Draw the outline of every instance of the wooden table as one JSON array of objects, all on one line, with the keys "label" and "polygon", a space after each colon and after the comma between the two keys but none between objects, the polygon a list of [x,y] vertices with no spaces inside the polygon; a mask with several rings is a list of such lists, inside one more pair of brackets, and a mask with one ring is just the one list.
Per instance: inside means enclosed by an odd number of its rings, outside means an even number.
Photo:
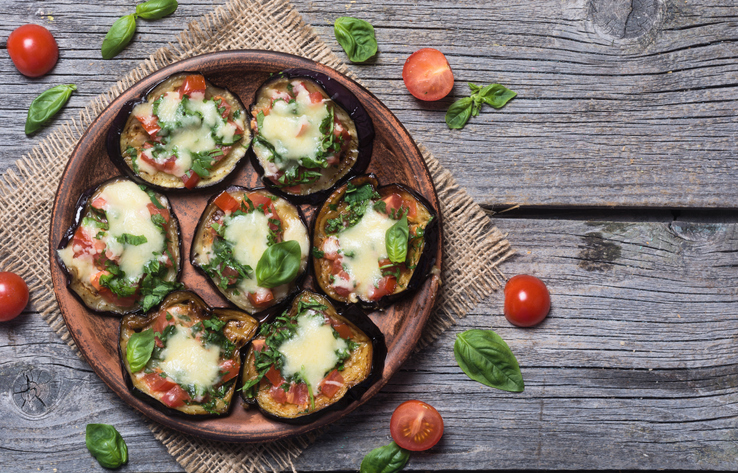
[{"label": "wooden table", "polygon": [[[410,361],[373,400],[322,435],[296,462],[297,470],[356,470],[365,452],[388,442],[391,411],[404,400],[418,398],[437,406],[447,425],[442,443],[430,452],[413,455],[407,470],[530,469],[738,469],[738,242],[737,205],[738,7],[733,0],[545,1],[533,2],[413,1],[338,2],[298,0],[293,3],[335,51],[344,57],[332,34],[332,21],[346,14],[369,20],[376,29],[380,52],[374,62],[350,68],[392,109],[419,141],[427,145],[479,203],[490,210],[517,209],[489,217],[506,233],[518,254],[502,267],[507,274],[531,273],[547,281],[554,305],[547,322],[534,329],[515,329],[502,317],[502,292],[497,292]],[[94,422],[114,423],[128,442],[131,462],[120,471],[182,471],[147,429],[144,419],[121,402],[42,320],[31,303],[26,314],[0,327],[0,471],[101,471],[84,446],[84,425]],[[52,73],[37,81],[20,77],[3,51],[0,61],[3,133],[0,137],[0,169],[4,171],[48,133],[28,138],[22,132],[30,100],[51,85],[74,82],[80,87],[56,123],[75,116],[84,105],[158,47],[166,44],[186,23],[222,3],[182,0],[175,16],[153,23],[140,22],[134,42],[116,60],[101,61],[98,45],[115,18],[132,11],[133,1],[2,0],[1,42],[16,26],[31,22],[47,25],[59,42],[62,57]],[[501,111],[486,109],[462,131],[448,130],[443,119],[452,98],[421,104],[407,93],[400,78],[404,59],[417,49],[431,46],[445,52],[457,79],[455,97],[468,94],[467,82],[499,82],[518,92],[518,97]],[[520,362],[527,389],[521,395],[501,392],[470,381],[456,365],[451,351],[456,334],[470,328],[492,328],[508,342]]]}]

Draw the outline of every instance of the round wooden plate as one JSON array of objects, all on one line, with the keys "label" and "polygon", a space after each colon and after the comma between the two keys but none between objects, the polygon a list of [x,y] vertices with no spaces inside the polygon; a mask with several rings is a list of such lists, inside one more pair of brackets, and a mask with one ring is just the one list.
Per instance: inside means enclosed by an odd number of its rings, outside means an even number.
[{"label": "round wooden plate", "polygon": [[[382,378],[359,399],[342,410],[330,412],[308,425],[292,425],[266,419],[255,409],[245,410],[237,398],[229,416],[204,420],[168,416],[133,396],[126,387],[121,371],[118,350],[119,318],[99,315],[86,309],[67,287],[66,275],[56,262],[56,248],[73,220],[77,199],[86,190],[120,173],[107,156],[105,146],[106,134],[120,108],[128,101],[138,99],[154,85],[172,74],[183,71],[200,71],[215,85],[227,88],[239,96],[247,107],[252,102],[256,90],[271,74],[290,68],[303,68],[322,72],[346,87],[360,100],[373,121],[376,134],[369,171],[377,174],[381,184],[400,183],[416,190],[427,199],[440,215],[438,201],[431,178],[420,153],[407,131],[394,115],[373,95],[355,82],[327,67],[303,58],[275,52],[245,50],[209,54],[189,59],[164,68],[136,84],[120,96],[97,117],[79,141],[62,176],[54,204],[50,232],[50,265],[56,297],[66,324],[77,346],[97,375],[126,402],[153,420],[179,431],[215,440],[237,442],[262,442],[300,434],[330,423],[352,411],[379,391],[411,353],[433,308],[439,279],[431,276],[416,292],[384,311],[369,315],[385,335],[388,351]],[[254,187],[262,186],[260,178],[248,161],[244,160],[234,174],[218,186],[197,192],[168,194],[181,226],[184,256],[182,282],[213,306],[226,307],[230,304],[188,262],[191,241],[196,225],[209,197],[232,184]],[[304,204],[303,209],[311,227],[316,208]],[[437,247],[432,249],[440,268],[442,238],[440,230]],[[302,286],[313,288],[309,278]]]}]

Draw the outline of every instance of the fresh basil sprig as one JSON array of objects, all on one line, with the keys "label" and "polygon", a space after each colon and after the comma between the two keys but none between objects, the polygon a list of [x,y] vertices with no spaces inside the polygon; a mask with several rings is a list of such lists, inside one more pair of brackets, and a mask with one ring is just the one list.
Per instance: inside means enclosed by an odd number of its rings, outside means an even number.
[{"label": "fresh basil sprig", "polygon": [[150,0],[136,6],[136,15],[145,20],[158,20],[175,12],[178,7],[178,2],[175,0]]},{"label": "fresh basil sprig", "polygon": [[472,83],[468,83],[472,92],[470,97],[465,97],[453,103],[449,108],[446,114],[445,119],[449,128],[454,129],[459,129],[463,128],[470,118],[478,116],[481,109],[482,105],[486,103],[496,109],[502,108],[508,102],[518,94],[499,84],[492,84],[482,87]]},{"label": "fresh basil sprig", "polygon": [[178,7],[178,2],[175,0],[150,0],[136,6],[136,12],[122,17],[115,21],[111,28],[106,35],[102,43],[101,52],[104,59],[111,59],[120,53],[131,41],[136,30],[136,19],[140,17],[145,20],[155,20],[160,19],[175,12]]},{"label": "fresh basil sprig", "polygon": [[346,53],[350,61],[355,62],[365,62],[377,53],[378,47],[375,36],[373,26],[367,21],[351,17],[338,17],[334,23],[334,33],[337,40]]},{"label": "fresh basil sprig", "polygon": [[362,461],[360,467],[360,473],[392,473],[397,472],[403,469],[409,460],[410,455],[408,451],[400,447],[393,441],[388,445],[374,449],[367,454]]},{"label": "fresh basil sprig", "polygon": [[407,257],[409,233],[409,227],[407,217],[406,215],[386,231],[385,239],[386,251],[391,262],[396,263],[403,263]]},{"label": "fresh basil sprig", "polygon": [[501,337],[491,330],[484,330],[472,329],[458,334],[454,346],[454,356],[461,369],[472,379],[488,386],[499,389],[512,392],[522,392],[524,388],[524,383],[517,360],[507,344]]},{"label": "fresh basil sprig", "polygon": [[112,26],[104,38],[101,49],[103,59],[111,59],[117,55],[129,44],[132,39],[136,29],[136,14],[131,14],[119,18]]},{"label": "fresh basil sprig", "polygon": [[299,244],[295,239],[278,243],[271,246],[265,251],[257,264],[255,273],[258,285],[265,288],[272,288],[292,281],[297,275],[300,269],[301,255],[301,249]]},{"label": "fresh basil sprig", "polygon": [[132,334],[129,340],[126,349],[126,358],[132,373],[136,373],[144,368],[150,359],[155,345],[155,336],[152,328],[144,331]]},{"label": "fresh basil sprig", "polygon": [[60,111],[69,99],[73,91],[77,89],[77,85],[72,84],[66,85],[59,85],[46,90],[34,99],[29,108],[25,125],[25,132],[28,136],[43,127],[54,115]]},{"label": "fresh basil sprig", "polygon": [[106,424],[88,424],[86,427],[86,435],[85,439],[86,445],[92,456],[105,468],[116,468],[128,462],[128,451],[126,443],[118,431],[113,426]]}]

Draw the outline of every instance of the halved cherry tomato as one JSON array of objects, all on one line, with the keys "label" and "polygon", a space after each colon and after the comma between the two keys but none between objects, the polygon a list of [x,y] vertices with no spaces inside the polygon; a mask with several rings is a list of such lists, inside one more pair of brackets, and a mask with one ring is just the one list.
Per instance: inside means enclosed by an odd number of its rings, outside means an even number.
[{"label": "halved cherry tomato", "polygon": [[0,322],[8,321],[18,316],[27,305],[29,298],[29,290],[24,280],[16,274],[11,272],[0,272]]},{"label": "halved cherry tomato", "polygon": [[516,275],[506,283],[504,291],[504,314],[508,321],[514,325],[521,327],[528,327],[536,325],[543,321],[550,311],[550,294],[545,284],[539,279],[533,276],[527,275]]},{"label": "halved cherry tomato", "polygon": [[214,204],[219,208],[225,212],[232,212],[238,209],[240,205],[239,201],[232,196],[228,192],[224,191],[214,200]]},{"label": "halved cherry tomato", "polygon": [[391,436],[398,446],[407,450],[414,451],[426,450],[437,444],[443,434],[444,427],[442,418],[436,409],[426,403],[416,400],[409,400],[398,406],[391,417],[390,426]]},{"label": "halved cherry tomato", "polygon": [[412,95],[421,100],[428,101],[438,100],[449,94],[453,87],[454,77],[447,59],[440,51],[430,48],[424,48],[415,52],[406,60],[402,74],[405,85]]},{"label": "halved cherry tomato", "polygon": [[28,24],[19,27],[10,34],[7,41],[7,50],[16,68],[24,75],[30,77],[39,77],[50,71],[57,62],[59,53],[57,44],[53,36],[45,27],[34,24]]}]

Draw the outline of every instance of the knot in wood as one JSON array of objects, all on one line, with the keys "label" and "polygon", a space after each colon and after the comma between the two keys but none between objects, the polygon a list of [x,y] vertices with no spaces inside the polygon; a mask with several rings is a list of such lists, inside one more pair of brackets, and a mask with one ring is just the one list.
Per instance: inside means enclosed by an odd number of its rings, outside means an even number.
[{"label": "knot in wood", "polygon": [[601,36],[615,40],[634,39],[648,34],[654,29],[660,17],[661,6],[659,0],[589,0],[589,18],[596,32]]},{"label": "knot in wood", "polygon": [[39,417],[44,415],[49,412],[55,401],[58,397],[59,389],[59,383],[52,373],[42,369],[30,368],[21,372],[14,380],[11,393],[14,404],[26,415],[32,417]]},{"label": "knot in wood", "polygon": [[587,271],[594,271],[603,272],[610,269],[614,266],[612,263],[621,257],[621,248],[613,242],[606,241],[601,232],[589,232],[583,237],[584,245],[579,247],[581,248],[578,256],[580,260],[578,266]]}]

